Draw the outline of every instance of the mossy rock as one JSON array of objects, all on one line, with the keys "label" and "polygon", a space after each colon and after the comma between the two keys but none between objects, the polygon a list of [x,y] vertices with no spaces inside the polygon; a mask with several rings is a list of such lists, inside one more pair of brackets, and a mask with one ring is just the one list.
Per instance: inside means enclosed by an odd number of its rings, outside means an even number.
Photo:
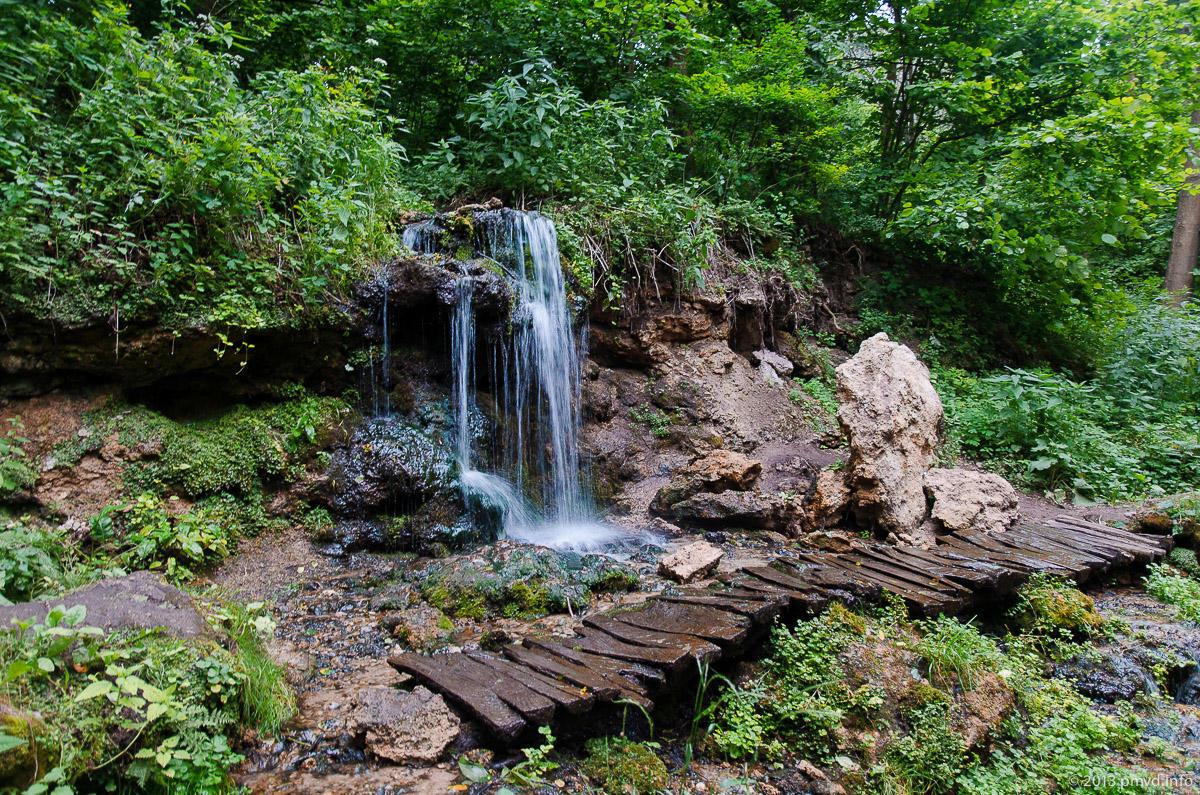
[{"label": "mossy rock", "polygon": [[582,555],[501,541],[473,555],[462,556],[431,564],[413,575],[420,591],[427,602],[453,616],[478,619],[493,616],[518,617],[535,617],[572,610],[589,604],[595,593],[632,589],[637,582],[637,574],[627,566],[600,555]]},{"label": "mossy rock", "polygon": [[[0,789],[11,787],[21,789],[34,783],[39,774],[50,769],[46,744],[39,741],[39,737],[45,733],[46,727],[40,716],[16,708],[4,701],[0,701],[0,737],[7,737],[22,743],[0,751]],[[12,744],[6,741],[0,748]]]},{"label": "mossy rock", "polygon": [[667,788],[669,777],[666,766],[649,745],[615,737],[591,739],[586,745],[588,756],[581,766],[583,773],[610,795],[649,795]]},{"label": "mossy rock", "polygon": [[1093,599],[1067,582],[1056,578],[1038,576],[1033,578],[1021,589],[1018,603],[1012,612],[1020,629],[1037,634],[1068,634],[1079,637],[1088,637],[1105,625],[1104,617],[1097,611]]}]

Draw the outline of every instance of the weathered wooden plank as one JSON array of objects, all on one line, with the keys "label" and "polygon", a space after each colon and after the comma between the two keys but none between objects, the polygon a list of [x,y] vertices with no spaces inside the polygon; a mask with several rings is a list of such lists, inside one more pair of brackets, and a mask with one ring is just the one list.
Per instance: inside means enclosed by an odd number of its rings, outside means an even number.
[{"label": "weathered wooden plank", "polygon": [[911,565],[922,565],[943,579],[954,581],[975,592],[982,590],[999,590],[1009,583],[1015,583],[1020,577],[1007,569],[987,563],[974,561],[967,565],[961,556],[937,554],[936,552],[909,547],[899,548],[890,548],[880,547],[874,550],[875,555]]},{"label": "weathered wooden plank", "polygon": [[530,723],[541,724],[549,721],[554,716],[555,702],[505,673],[479,663],[464,654],[447,654],[443,656],[449,672],[471,680],[486,688],[519,713]]},{"label": "weathered wooden plank", "polygon": [[895,561],[881,560],[866,549],[856,554],[843,556],[843,562],[852,563],[856,568],[870,570],[897,580],[906,582],[918,588],[939,593],[954,594],[952,593],[969,594],[970,589],[957,583],[939,577],[926,570],[915,570],[905,563]]},{"label": "weathered wooden plank", "polygon": [[412,674],[480,720],[491,732],[506,741],[513,741],[527,726],[526,720],[491,691],[470,679],[455,674],[439,657],[446,657],[451,655],[424,656],[417,654],[407,653],[388,657],[388,663],[401,672]]},{"label": "weathered wooden plank", "polygon": [[926,615],[944,612],[956,612],[964,608],[969,603],[970,593],[965,591],[937,591],[879,571],[870,566],[860,565],[861,559],[849,556],[836,555],[827,557],[829,564],[840,568],[848,573],[874,583],[904,599],[911,608]]},{"label": "weathered wooden plank", "polygon": [[939,548],[944,546],[968,556],[985,559],[994,564],[1018,569],[1026,575],[1034,573],[1043,573],[1064,576],[1074,576],[1074,572],[1041,556],[1032,556],[1008,546],[1001,545],[984,534],[960,534],[939,539]]},{"label": "weathered wooden plank", "polygon": [[1098,541],[1091,543],[1085,542],[1067,535],[1051,534],[1030,526],[1017,526],[1004,534],[1007,538],[1033,547],[1055,551],[1061,551],[1077,560],[1091,564],[1091,573],[1104,572],[1116,566],[1126,566],[1134,563],[1135,555],[1130,551]]},{"label": "weathered wooden plank", "polygon": [[615,620],[615,614],[584,617],[584,625],[598,630],[627,643],[655,648],[677,649],[700,661],[713,661],[721,656],[721,648],[710,641],[692,635],[652,631]]},{"label": "weathered wooden plank", "polygon": [[524,643],[606,675],[615,681],[627,683],[633,691],[642,694],[648,693],[650,688],[662,685],[666,678],[661,669],[636,662],[605,657],[585,651],[572,645],[572,639],[526,638]]},{"label": "weathered wooden plank", "polygon": [[[768,569],[779,572],[809,587],[846,591],[865,601],[874,601],[880,597],[879,585],[863,578],[856,578],[841,567],[831,565],[839,556],[834,553],[804,553],[796,556],[796,560],[777,559]],[[755,574],[759,574],[759,569],[755,568]]]},{"label": "weathered wooden plank", "polygon": [[631,686],[626,680],[614,681],[602,672],[592,670],[548,653],[541,649],[515,645],[504,648],[504,655],[516,663],[530,668],[545,675],[565,681],[594,694],[599,700],[611,700],[619,697]]},{"label": "weathered wooden plank", "polygon": [[1047,528],[1070,538],[1077,544],[1084,545],[1098,542],[1107,546],[1115,546],[1131,553],[1138,564],[1146,564],[1160,559],[1170,551],[1173,543],[1170,536],[1146,536],[1102,525],[1074,520],[1069,517],[1059,517],[1046,522]]},{"label": "weathered wooden plank", "polygon": [[620,622],[652,630],[680,634],[691,634],[717,643],[723,647],[738,646],[746,640],[753,623],[745,617],[705,607],[674,604],[655,601],[645,608],[613,614],[613,618]]},{"label": "weathered wooden plank", "polygon": [[576,715],[584,713],[594,705],[595,698],[593,693],[583,688],[571,686],[536,671],[529,667],[518,665],[509,660],[477,652],[467,652],[468,656],[473,660],[507,675],[555,702],[560,707],[570,714]]},{"label": "weathered wooden plank", "polygon": [[568,640],[571,645],[582,650],[603,656],[635,662],[672,671],[676,671],[690,663],[691,657],[688,648],[630,644],[598,629],[584,627],[578,631],[578,637]]},{"label": "weathered wooden plank", "polygon": [[749,618],[757,624],[769,623],[780,613],[784,600],[760,600],[732,598],[727,596],[719,596],[712,592],[685,591],[675,595],[663,594],[656,597],[657,600],[680,604],[703,606],[734,613]]},{"label": "weathered wooden plank", "polygon": [[829,602],[839,595],[848,602],[858,601],[856,597],[844,591],[834,591],[818,588],[807,588],[803,591],[787,589],[746,573],[743,570],[728,577],[725,581],[731,585],[730,593],[740,596],[749,593],[786,600],[790,610],[807,614],[817,613],[826,608]]}]

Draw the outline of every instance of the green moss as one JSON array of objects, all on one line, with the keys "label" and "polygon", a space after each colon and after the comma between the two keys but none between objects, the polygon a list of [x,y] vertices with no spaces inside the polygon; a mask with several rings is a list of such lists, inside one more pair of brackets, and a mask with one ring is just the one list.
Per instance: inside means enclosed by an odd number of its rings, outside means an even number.
[{"label": "green moss", "polygon": [[1018,592],[1017,603],[1010,612],[1018,627],[1029,634],[1053,640],[1069,640],[1090,637],[1104,626],[1104,620],[1097,610],[1092,599],[1064,579],[1039,574],[1032,577]]},{"label": "green moss", "polygon": [[138,453],[138,461],[127,464],[123,474],[127,493],[174,491],[192,499],[225,493],[247,496],[260,491],[265,479],[289,480],[301,474],[304,465],[318,449],[330,443],[351,411],[343,399],[314,396],[295,386],[280,390],[279,401],[253,406],[238,405],[216,416],[197,420],[176,421],[146,407],[114,401],[85,416],[85,435],[56,446],[53,455],[57,466],[70,466],[114,437],[119,444]]},{"label": "green moss", "polygon": [[477,555],[434,563],[412,574],[426,602],[456,617],[481,619],[490,616],[531,618],[586,606],[595,592],[632,588],[637,582],[636,572],[624,565],[598,555],[559,554],[547,549],[502,544],[484,549]]},{"label": "green moss", "polygon": [[669,780],[666,764],[656,755],[653,744],[634,742],[624,738],[611,737],[591,739],[586,746],[588,756],[581,766],[583,773],[610,795],[650,795],[666,788]]}]

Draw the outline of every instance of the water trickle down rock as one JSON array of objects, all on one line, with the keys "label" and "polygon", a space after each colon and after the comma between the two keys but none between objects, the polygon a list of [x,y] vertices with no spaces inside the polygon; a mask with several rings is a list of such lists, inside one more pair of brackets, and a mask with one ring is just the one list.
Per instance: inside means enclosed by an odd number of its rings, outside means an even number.
[{"label": "water trickle down rock", "polygon": [[[464,498],[474,512],[499,522],[507,535],[539,543],[575,547],[599,547],[614,533],[596,524],[579,455],[581,359],[584,331],[577,332],[572,321],[553,222],[537,213],[497,208],[474,212],[469,223],[439,217],[409,228],[404,238],[415,251],[437,251],[454,237],[449,227],[470,228],[475,257],[491,262],[507,277],[515,294],[510,335],[480,352],[475,327],[475,279],[466,275],[458,281],[451,325],[451,356],[454,373],[453,401],[457,426],[456,456]],[[490,361],[489,381],[496,401],[496,457],[489,472],[477,465],[476,451],[462,418],[475,407],[478,390],[477,364]]]}]

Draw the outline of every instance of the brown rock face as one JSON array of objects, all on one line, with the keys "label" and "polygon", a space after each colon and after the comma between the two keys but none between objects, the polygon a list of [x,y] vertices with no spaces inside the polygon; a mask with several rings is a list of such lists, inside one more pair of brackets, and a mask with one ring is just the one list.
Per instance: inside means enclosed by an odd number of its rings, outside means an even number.
[{"label": "brown rock face", "polygon": [[372,756],[398,763],[435,763],[459,734],[460,722],[441,697],[420,686],[408,691],[376,686],[362,691],[358,696],[354,714],[356,733],[363,737],[366,749]]},{"label": "brown rock face", "polygon": [[753,488],[762,470],[761,463],[742,454],[726,450],[716,450],[693,459],[668,485],[659,490],[650,506],[651,511],[660,515],[668,513],[673,505],[702,492],[718,494],[728,490],[745,491]]},{"label": "brown rock face", "polygon": [[1018,518],[1016,490],[1003,478],[994,474],[962,469],[934,469],[925,474],[925,489],[932,501],[931,520],[940,532],[954,532],[971,530],[989,533],[1000,533],[1010,528]]},{"label": "brown rock face", "polygon": [[817,476],[813,493],[806,507],[804,519],[809,530],[816,530],[836,525],[841,521],[850,498],[850,494],[842,471],[824,468]]},{"label": "brown rock face", "polygon": [[890,341],[882,332],[863,342],[858,354],[837,368],[838,417],[849,442],[850,454],[846,472],[850,498],[849,509],[860,524],[875,525],[900,534],[912,534],[922,523],[927,512],[923,477],[934,461],[943,415],[943,406],[929,379],[929,372],[908,347]]},{"label": "brown rock face", "polygon": [[715,570],[724,553],[719,547],[704,541],[698,541],[682,547],[663,558],[659,564],[659,574],[681,583],[686,583],[706,577]]}]

